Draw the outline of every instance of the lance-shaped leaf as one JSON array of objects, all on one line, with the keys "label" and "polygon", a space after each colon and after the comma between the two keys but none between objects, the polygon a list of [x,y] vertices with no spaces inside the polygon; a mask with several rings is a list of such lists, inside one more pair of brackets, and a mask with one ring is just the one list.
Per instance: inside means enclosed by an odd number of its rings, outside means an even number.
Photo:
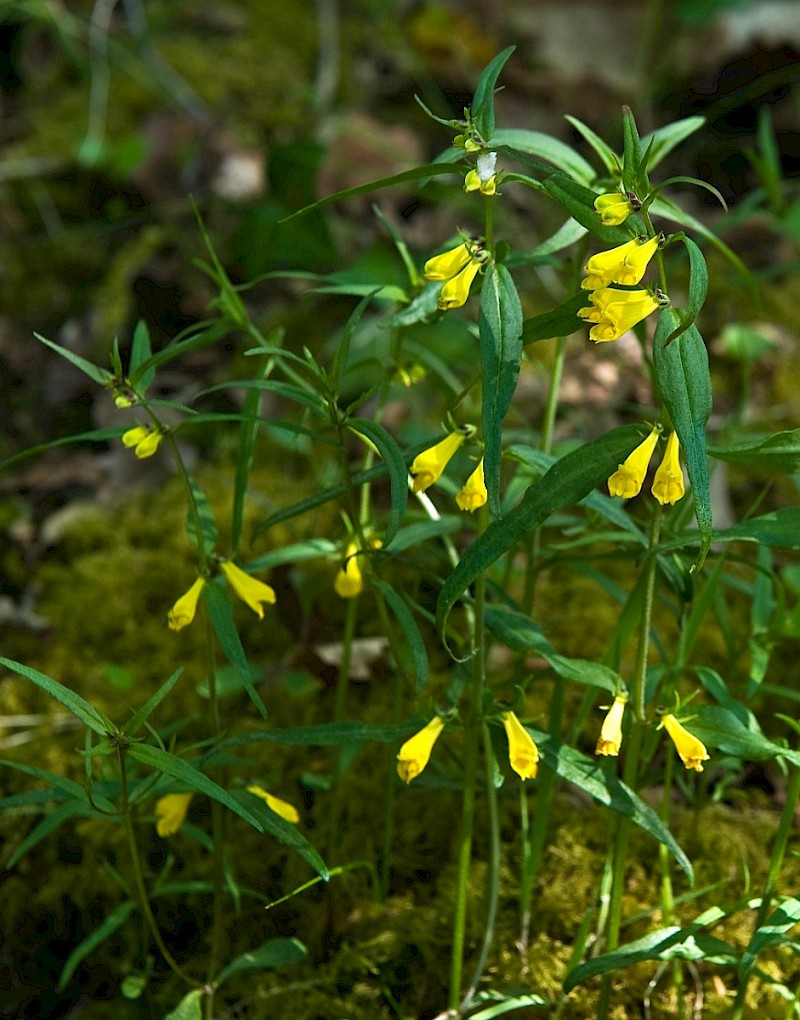
[{"label": "lance-shaped leaf", "polygon": [[635,217],[630,217],[623,226],[603,226],[593,204],[598,194],[564,174],[553,174],[542,183],[543,190],[566,209],[575,220],[600,239],[609,247],[620,245],[628,241],[639,232],[638,222]]},{"label": "lance-shaped leaf", "polygon": [[496,56],[486,67],[482,72],[478,80],[471,108],[471,115],[477,129],[483,139],[488,140],[495,131],[494,94],[497,80],[504,65],[514,51],[515,46],[509,46]]},{"label": "lance-shaped leaf", "polygon": [[515,150],[535,156],[545,160],[573,178],[589,186],[596,177],[594,169],[580,154],[563,142],[543,132],[512,128],[496,130],[488,141],[491,148],[496,149],[502,146],[509,150]]},{"label": "lance-shaped leaf", "polygon": [[543,476],[529,487],[519,504],[502,518],[491,522],[487,529],[466,551],[446,581],[440,594],[437,607],[437,627],[442,637],[451,608],[473,581],[530,531],[542,525],[552,513],[561,508],[578,502],[614,472],[641,440],[637,426],[624,426],[613,430],[562,457]]},{"label": "lance-shaped leaf", "polygon": [[[138,373],[139,368],[152,358],[152,350],[148,327],[144,320],[139,320],[134,330],[131,349],[129,374]],[[138,391],[144,394],[151,384],[155,375],[155,367],[151,364],[149,368],[142,372],[138,380]]]},{"label": "lance-shaped leaf", "polygon": [[696,567],[702,566],[711,542],[712,520],[705,429],[712,409],[712,397],[708,358],[704,341],[695,325],[691,324],[677,339],[669,344],[668,339],[680,323],[678,317],[672,309],[666,308],[661,312],[653,341],[653,355],[657,386],[678,435],[692,486],[696,517],[701,540],[701,547]]},{"label": "lance-shaped leaf", "polygon": [[416,682],[415,690],[418,694],[428,679],[429,666],[426,646],[415,620],[409,607],[397,591],[388,584],[377,579],[373,579],[374,586],[380,591],[399,624],[403,632],[414,666]]},{"label": "lance-shaped leaf", "polygon": [[60,683],[32,668],[12,660],[0,656],[0,664],[35,684],[56,700],[88,727],[103,737],[116,729],[108,718],[82,697]]},{"label": "lance-shaped leaf", "polygon": [[522,336],[523,346],[541,340],[570,335],[580,329],[586,329],[586,320],[578,317],[577,313],[579,309],[588,305],[588,296],[584,290],[568,299],[556,308],[537,316],[528,318],[523,321]]},{"label": "lance-shaped leaf", "polygon": [[343,720],[339,722],[297,727],[267,729],[226,739],[217,746],[217,750],[263,742],[270,742],[301,746],[328,746],[349,745],[373,741],[385,743],[398,742],[420,728],[427,720],[416,717],[397,724],[368,724],[353,720]]},{"label": "lance-shaped leaf", "polygon": [[78,944],[68,957],[61,972],[56,988],[57,993],[61,993],[68,984],[79,965],[97,948],[119,929],[136,908],[136,904],[130,900],[126,900],[111,913]]},{"label": "lance-shaped leaf", "polygon": [[743,953],[739,964],[738,975],[740,981],[744,980],[752,969],[759,954],[765,950],[786,943],[788,934],[800,921],[800,900],[794,897],[787,897],[773,913],[768,917],[763,925],[757,929]]},{"label": "lance-shaped leaf", "polygon": [[252,672],[234,622],[231,601],[216,583],[205,584],[202,593],[202,597],[207,608],[210,621],[219,641],[223,651],[231,665],[235,668],[248,695],[263,717],[267,718],[267,710],[253,683]]},{"label": "lance-shaped leaf", "polygon": [[690,266],[688,303],[690,312],[693,317],[697,316],[705,301],[708,287],[708,272],[705,257],[696,243],[687,236],[683,236],[682,240],[688,254]]},{"label": "lance-shaped leaf", "polygon": [[347,427],[373,444],[378,451],[389,472],[391,489],[391,513],[383,539],[384,547],[389,546],[403,521],[407,505],[408,491],[408,470],[401,450],[392,435],[380,424],[361,418],[352,418],[347,421]]},{"label": "lance-shaped leaf", "polygon": [[788,474],[800,474],[800,429],[779,432],[765,437],[760,437],[741,443],[724,447],[710,446],[707,453],[714,458],[753,469],[777,471]]},{"label": "lance-shaped leaf", "polygon": [[307,950],[299,941],[293,938],[277,937],[269,940],[256,948],[245,953],[235,959],[229,964],[217,975],[216,981],[219,985],[234,974],[247,969],[257,969],[261,970],[278,968],[302,961],[307,957]]},{"label": "lance-shaped leaf", "polygon": [[70,350],[34,332],[35,337],[41,342],[56,352],[93,380],[101,385],[108,385],[113,379],[112,374],[107,370],[97,366]]},{"label": "lance-shaped leaf", "polygon": [[485,275],[481,293],[479,327],[483,388],[483,434],[485,446],[484,473],[490,507],[495,516],[500,516],[500,499],[499,495],[501,462],[502,423],[511,401],[518,379],[522,349],[522,310],[514,282],[504,265],[492,265]]},{"label": "lance-shaped leaf", "polygon": [[283,818],[270,808],[262,800],[246,790],[236,790],[232,793],[242,808],[257,818],[262,830],[268,833],[299,854],[326,882],[329,875],[327,867],[319,854],[309,841],[299,832],[296,826]]}]

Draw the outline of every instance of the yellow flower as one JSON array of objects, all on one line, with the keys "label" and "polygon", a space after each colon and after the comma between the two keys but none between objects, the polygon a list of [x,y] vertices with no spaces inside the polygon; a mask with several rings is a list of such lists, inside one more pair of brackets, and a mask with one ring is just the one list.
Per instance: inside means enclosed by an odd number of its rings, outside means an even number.
[{"label": "yellow flower", "polygon": [[156,827],[157,834],[162,837],[168,837],[175,834],[185,820],[193,793],[173,793],[159,798],[155,805]]},{"label": "yellow flower", "polygon": [[626,695],[617,695],[603,722],[595,751],[595,755],[610,756],[618,756],[622,740],[622,720],[627,699]]},{"label": "yellow flower", "polygon": [[659,427],[655,425],[650,434],[629,456],[613,475],[608,480],[608,488],[611,496],[620,496],[626,499],[634,497],[640,492],[646,474],[650,459],[657,443],[659,434]]},{"label": "yellow flower", "polygon": [[261,603],[265,602],[271,604],[276,603],[276,594],[272,587],[251,576],[230,561],[221,563],[221,569],[234,591],[262,620],[264,613]]},{"label": "yellow flower", "polygon": [[450,279],[461,271],[471,259],[470,249],[465,242],[455,248],[433,257],[426,262],[423,272],[426,279],[433,281],[442,281]]},{"label": "yellow flower", "polygon": [[169,628],[175,631],[179,631],[191,623],[195,617],[198,603],[201,593],[206,582],[203,577],[198,577],[187,591],[177,600],[168,614],[168,622]]},{"label": "yellow flower", "polygon": [[408,784],[424,770],[428,762],[433,747],[444,727],[444,721],[440,716],[436,716],[422,729],[403,744],[397,756],[397,770],[399,777]]},{"label": "yellow flower", "polygon": [[687,731],[672,713],[662,717],[662,723],[671,738],[684,765],[687,769],[702,772],[703,768],[702,762],[710,759],[706,748],[700,740]]},{"label": "yellow flower", "polygon": [[137,458],[144,459],[154,455],[163,438],[163,433],[149,426],[138,425],[126,431],[122,436],[123,445],[127,448],[134,448],[134,452]]},{"label": "yellow flower", "polygon": [[334,589],[339,596],[346,599],[353,598],[360,594],[363,589],[363,577],[358,564],[359,546],[352,541],[347,547],[345,560],[334,581]]},{"label": "yellow flower", "polygon": [[463,306],[467,300],[472,283],[481,266],[481,261],[472,259],[460,273],[446,282],[442,288],[438,301],[438,306],[441,311]]},{"label": "yellow flower", "polygon": [[528,732],[522,725],[513,711],[508,711],[502,714],[502,719],[509,743],[509,760],[511,768],[524,780],[535,777],[538,770],[539,752],[537,746]]},{"label": "yellow flower", "polygon": [[593,290],[605,287],[611,283],[631,286],[639,283],[643,276],[650,260],[658,247],[658,238],[654,237],[644,241],[636,238],[613,249],[596,254],[589,259],[584,270],[589,274],[581,283],[582,289]]},{"label": "yellow flower", "polygon": [[458,506],[461,510],[472,512],[486,504],[488,496],[484,476],[484,462],[482,458],[476,468],[469,477],[462,488],[455,497]]},{"label": "yellow flower", "polygon": [[265,801],[269,808],[285,820],[293,824],[298,824],[300,820],[299,812],[289,803],[267,792],[259,785],[253,784],[246,787],[247,791]]},{"label": "yellow flower", "polygon": [[589,336],[594,342],[606,342],[618,340],[623,334],[660,307],[659,302],[647,291],[643,289],[625,291],[612,288],[603,288],[592,293],[590,300],[593,306],[580,309],[576,314],[596,324],[590,329]]},{"label": "yellow flower", "polygon": [[673,431],[669,436],[664,456],[656,472],[651,492],[662,505],[668,504],[672,505],[684,496],[685,490],[684,480],[679,460],[679,444],[677,433]]},{"label": "yellow flower", "polygon": [[623,223],[634,210],[628,197],[617,192],[600,195],[594,200],[594,207],[603,225],[614,226]]},{"label": "yellow flower", "polygon": [[414,493],[423,492],[438,480],[447,464],[457,451],[466,438],[464,433],[456,431],[450,434],[438,443],[417,455],[412,463],[410,471],[414,476],[412,487]]},{"label": "yellow flower", "polygon": [[476,167],[466,175],[464,187],[467,192],[478,190],[485,195],[490,196],[496,194],[496,174],[495,174],[497,154],[493,152],[484,152],[477,156]]}]

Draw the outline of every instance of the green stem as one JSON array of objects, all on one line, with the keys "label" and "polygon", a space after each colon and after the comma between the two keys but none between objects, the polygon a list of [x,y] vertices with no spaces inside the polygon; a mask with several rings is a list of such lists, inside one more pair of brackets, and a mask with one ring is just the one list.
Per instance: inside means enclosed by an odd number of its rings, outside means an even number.
[{"label": "green stem", "polygon": [[[671,867],[669,854],[664,844],[659,843],[658,847],[661,878],[661,906],[664,925],[675,925],[675,906],[671,875]],[[675,756],[669,753],[666,757],[660,815],[663,822],[668,825],[670,812]],[[676,1020],[685,1020],[685,1003],[683,993],[683,972],[680,960],[674,959],[671,966],[673,985],[675,992],[677,1007]]]},{"label": "green stem", "polygon": [[[342,642],[342,655],[337,682],[334,706],[334,722],[340,721],[345,715],[348,690],[352,647],[357,619],[359,598],[355,597],[347,600],[344,628]],[[342,802],[341,780],[344,773],[344,756],[346,748],[342,748],[338,753],[334,773],[334,788],[331,809],[331,815],[328,845],[328,856],[331,860],[338,841]]]},{"label": "green stem", "polygon": [[142,872],[137,842],[130,809],[125,751],[122,746],[118,744],[117,753],[120,775],[121,808],[120,813],[126,834],[134,880],[134,885],[141,910],[154,942],[163,958],[172,971],[190,986],[197,988],[204,987],[201,983],[189,976],[176,961],[164,942],[151,908]]},{"label": "green stem", "polygon": [[[754,927],[754,933],[759,931],[764,925],[769,915],[778,878],[782,867],[793,825],[795,812],[800,794],[800,769],[795,768],[791,775],[770,859],[768,873]],[[743,1012],[750,970],[741,977],[730,1020],[741,1020]]]}]

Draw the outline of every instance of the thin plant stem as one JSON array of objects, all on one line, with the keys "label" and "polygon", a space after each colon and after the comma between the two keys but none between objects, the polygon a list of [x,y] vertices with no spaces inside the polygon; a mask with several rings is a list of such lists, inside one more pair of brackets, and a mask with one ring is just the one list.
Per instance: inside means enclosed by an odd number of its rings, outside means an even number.
[{"label": "thin plant stem", "polygon": [[[340,721],[345,715],[348,690],[352,647],[357,619],[359,598],[357,596],[347,600],[342,643],[342,653],[334,704],[334,722]],[[333,854],[338,842],[342,803],[341,780],[344,773],[344,747],[337,754],[334,777],[334,789],[331,807],[330,828],[328,844],[328,857]]]},{"label": "thin plant stem", "polygon": [[[661,903],[662,917],[664,925],[673,925],[675,921],[675,909],[669,852],[663,843],[659,843],[658,848],[661,877]],[[660,815],[663,822],[668,825],[670,812],[674,769],[674,755],[666,755]],[[671,964],[672,980],[676,998],[677,1011],[675,1020],[685,1020],[685,1003],[683,993],[683,971],[680,959],[674,959]]]},{"label": "thin plant stem", "polygon": [[[769,915],[776,886],[786,853],[793,826],[795,812],[800,794],[800,769],[795,768],[792,772],[775,839],[773,844],[768,872],[754,926],[754,932],[758,932],[764,925]],[[750,970],[741,977],[730,1020],[741,1020],[743,1013]]]}]

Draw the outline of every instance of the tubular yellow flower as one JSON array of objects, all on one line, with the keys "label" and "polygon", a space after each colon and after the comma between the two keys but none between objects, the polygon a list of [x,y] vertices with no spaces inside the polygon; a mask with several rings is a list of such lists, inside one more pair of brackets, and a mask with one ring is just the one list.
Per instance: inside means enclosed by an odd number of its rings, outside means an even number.
[{"label": "tubular yellow flower", "polygon": [[535,777],[538,771],[539,751],[533,739],[512,711],[508,711],[502,714],[502,721],[507,735],[509,746],[509,762],[512,769],[524,780]]},{"label": "tubular yellow flower", "polygon": [[484,462],[482,458],[476,468],[469,477],[462,488],[455,497],[458,506],[461,510],[472,512],[484,505],[487,501],[488,496],[484,476]]},{"label": "tubular yellow flower", "polygon": [[123,444],[126,448],[133,448],[135,455],[138,459],[144,459],[154,455],[163,438],[163,434],[154,428],[139,425],[128,430],[121,436]]},{"label": "tubular yellow flower", "polygon": [[268,807],[274,812],[291,824],[298,824],[300,820],[300,815],[294,806],[287,802],[269,793],[260,786],[255,784],[247,786],[247,791],[265,801]]},{"label": "tubular yellow flower", "polygon": [[412,487],[414,493],[423,492],[439,479],[449,461],[454,455],[466,438],[462,432],[453,432],[438,443],[417,455],[411,465],[411,473],[414,477]]},{"label": "tubular yellow flower", "polygon": [[273,588],[248,574],[230,561],[221,563],[221,569],[237,596],[243,601],[263,620],[264,614],[262,603],[274,604],[276,600],[276,595]]},{"label": "tubular yellow flower", "polygon": [[168,627],[175,631],[179,631],[191,623],[195,617],[199,599],[206,581],[203,577],[198,577],[187,591],[177,600],[168,614]]},{"label": "tubular yellow flower", "polygon": [[175,793],[160,797],[155,806],[156,826],[157,834],[162,837],[168,837],[175,834],[185,820],[193,793]]},{"label": "tubular yellow flower", "polygon": [[646,474],[650,459],[657,443],[660,429],[656,425],[645,440],[635,449],[618,469],[608,480],[608,488],[611,496],[621,496],[627,499],[634,497],[640,492]]},{"label": "tubular yellow flower", "polygon": [[643,289],[624,291],[611,288],[604,288],[594,292],[591,296],[592,307],[580,308],[577,315],[595,323],[588,336],[595,342],[604,342],[615,341],[635,325],[660,307],[659,302],[647,291]]},{"label": "tubular yellow flower", "polygon": [[589,274],[581,283],[582,289],[593,290],[605,287],[611,283],[631,286],[639,283],[645,272],[648,264],[658,247],[658,238],[654,237],[644,241],[636,238],[610,250],[595,254],[586,262],[585,271]]},{"label": "tubular yellow flower", "polygon": [[672,505],[684,496],[685,490],[684,479],[679,460],[679,444],[677,433],[673,431],[669,436],[664,456],[656,472],[651,492],[661,505],[668,504]]},{"label": "tubular yellow flower", "polygon": [[594,207],[603,225],[612,226],[622,224],[634,210],[629,198],[617,192],[600,195],[595,199]]},{"label": "tubular yellow flower", "polygon": [[595,751],[595,755],[610,756],[618,756],[622,740],[622,722],[625,706],[627,702],[627,695],[617,695],[603,722]]},{"label": "tubular yellow flower", "polygon": [[426,262],[423,270],[425,278],[432,281],[442,281],[450,279],[461,271],[471,259],[470,251],[465,242],[455,248],[433,257]]},{"label": "tubular yellow flower", "polygon": [[424,770],[428,762],[433,747],[444,727],[444,721],[440,716],[436,716],[422,729],[403,744],[397,756],[397,771],[401,780],[408,784]]},{"label": "tubular yellow flower", "polygon": [[482,194],[491,196],[496,194],[496,177],[494,174],[485,181],[481,181],[478,170],[474,169],[466,173],[464,184],[464,191],[469,192],[480,190]]},{"label": "tubular yellow flower", "polygon": [[662,717],[662,723],[671,738],[686,769],[702,772],[703,768],[702,762],[710,759],[705,746],[699,739],[688,732],[672,714],[668,714]]},{"label": "tubular yellow flower", "polygon": [[358,564],[359,546],[355,543],[350,543],[347,547],[345,560],[334,581],[334,589],[341,598],[353,598],[360,594],[363,589],[363,577]]},{"label": "tubular yellow flower", "polygon": [[442,288],[438,302],[439,310],[445,310],[463,306],[467,300],[472,283],[481,266],[481,262],[472,258],[469,263],[455,276],[447,281]]}]

